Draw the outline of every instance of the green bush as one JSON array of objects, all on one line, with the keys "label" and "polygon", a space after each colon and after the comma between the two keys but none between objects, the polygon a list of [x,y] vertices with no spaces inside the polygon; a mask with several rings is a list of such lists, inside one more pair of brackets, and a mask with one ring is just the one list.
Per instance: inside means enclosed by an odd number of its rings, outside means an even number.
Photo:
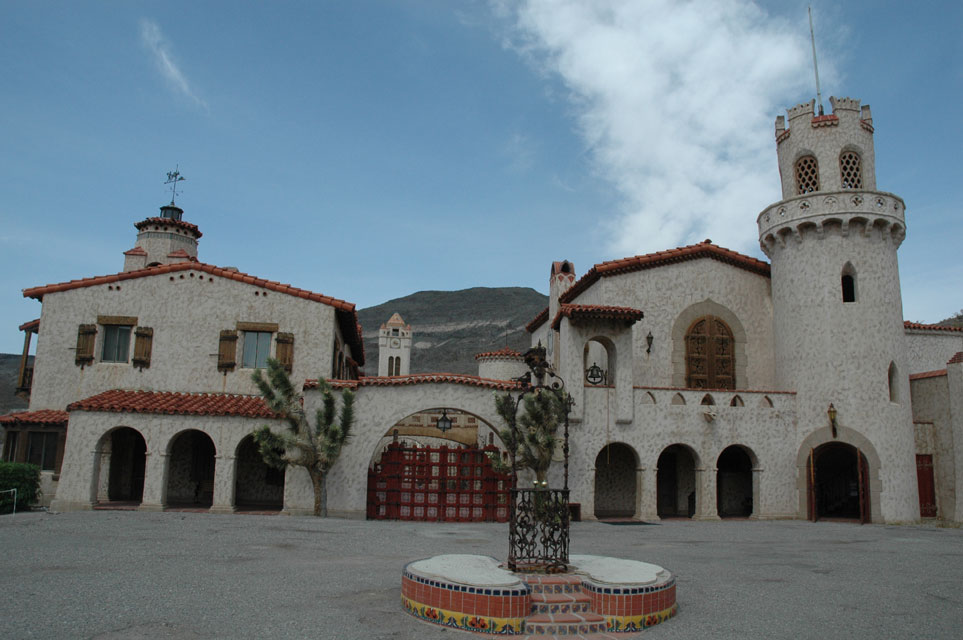
[{"label": "green bush", "polygon": [[[17,489],[17,497],[16,510],[28,510],[31,504],[37,502],[41,494],[40,485],[40,469],[37,465],[25,463],[0,462],[0,490]],[[9,513],[13,511],[13,493],[1,493],[0,498],[0,513]]]}]

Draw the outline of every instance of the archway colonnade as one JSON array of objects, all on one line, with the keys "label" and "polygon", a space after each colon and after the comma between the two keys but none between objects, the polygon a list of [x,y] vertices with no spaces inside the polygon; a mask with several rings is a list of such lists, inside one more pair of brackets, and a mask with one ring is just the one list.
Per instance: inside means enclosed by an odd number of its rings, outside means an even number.
[{"label": "archway colonnade", "polygon": [[196,422],[187,428],[160,430],[133,422],[137,426],[119,425],[102,429],[93,449],[89,494],[83,500],[96,507],[119,507],[158,510],[173,508],[208,510],[222,513],[244,510],[277,511],[283,509],[286,471],[270,468],[262,459],[249,429],[232,429],[232,437],[225,439],[222,429],[208,429]]}]

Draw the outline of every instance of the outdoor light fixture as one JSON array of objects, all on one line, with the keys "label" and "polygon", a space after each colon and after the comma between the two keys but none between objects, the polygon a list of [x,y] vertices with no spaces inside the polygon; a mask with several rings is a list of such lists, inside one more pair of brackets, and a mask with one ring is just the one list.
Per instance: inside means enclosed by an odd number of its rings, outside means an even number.
[{"label": "outdoor light fixture", "polygon": [[451,419],[447,415],[447,410],[443,408],[443,414],[437,420],[436,424],[436,428],[440,430],[443,434],[448,431],[452,427],[452,423]]},{"label": "outdoor light fixture", "polygon": [[654,339],[652,334],[651,331],[647,334],[646,339],[647,347],[646,354],[651,353],[652,344]]},{"label": "outdoor light fixture", "polygon": [[827,413],[830,421],[832,436],[835,439],[837,436],[837,411],[832,403],[830,403]]}]

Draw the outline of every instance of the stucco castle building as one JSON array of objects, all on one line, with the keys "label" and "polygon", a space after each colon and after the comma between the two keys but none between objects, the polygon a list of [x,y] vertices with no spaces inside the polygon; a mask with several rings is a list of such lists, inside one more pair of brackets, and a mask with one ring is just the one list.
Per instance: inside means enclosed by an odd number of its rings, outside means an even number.
[{"label": "stucco castle building", "polygon": [[[541,343],[573,397],[570,487],[583,517],[838,518],[877,522],[905,522],[927,517],[963,521],[963,330],[903,322],[897,251],[908,229],[904,202],[896,195],[877,189],[872,113],[856,99],[833,99],[830,115],[815,115],[813,102],[794,107],[776,121],[775,136],[783,199],[763,209],[756,220],[765,262],[707,242],[596,264],[579,278],[573,264],[561,260],[550,267],[550,306],[528,325],[533,345]],[[507,349],[479,355],[479,376],[408,373],[412,328],[395,315],[380,330],[379,376],[357,376],[365,357],[353,304],[197,261],[197,229],[173,206],[137,224],[138,238],[121,273],[26,289],[23,295],[43,301],[41,317],[20,327],[28,339],[39,333],[33,380],[25,366],[20,386],[30,388],[30,410],[0,418],[7,431],[5,457],[40,461],[54,509],[79,509],[125,501],[146,510],[198,503],[223,512],[253,504],[301,514],[311,508],[310,484],[300,468],[274,474],[259,461],[248,434],[271,417],[250,383],[250,373],[270,355],[281,360],[304,386],[309,410],[320,401],[310,376],[325,370],[336,386],[357,392],[355,436],[330,474],[329,509],[336,514],[361,517],[387,498],[376,484],[379,458],[394,433],[436,438],[421,416],[456,415],[486,440],[499,427],[491,391],[516,392],[522,356]],[[407,517],[444,520],[449,497],[483,500],[452,480],[447,487],[408,486]]]}]

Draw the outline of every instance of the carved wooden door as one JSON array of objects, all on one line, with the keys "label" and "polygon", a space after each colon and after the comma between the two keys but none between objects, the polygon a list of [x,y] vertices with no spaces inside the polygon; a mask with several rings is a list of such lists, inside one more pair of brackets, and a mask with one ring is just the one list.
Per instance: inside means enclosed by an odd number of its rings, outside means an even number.
[{"label": "carved wooden door", "polygon": [[688,388],[707,389],[735,389],[734,360],[734,342],[731,330],[721,319],[713,316],[706,316],[694,321],[686,335],[686,383]]}]

